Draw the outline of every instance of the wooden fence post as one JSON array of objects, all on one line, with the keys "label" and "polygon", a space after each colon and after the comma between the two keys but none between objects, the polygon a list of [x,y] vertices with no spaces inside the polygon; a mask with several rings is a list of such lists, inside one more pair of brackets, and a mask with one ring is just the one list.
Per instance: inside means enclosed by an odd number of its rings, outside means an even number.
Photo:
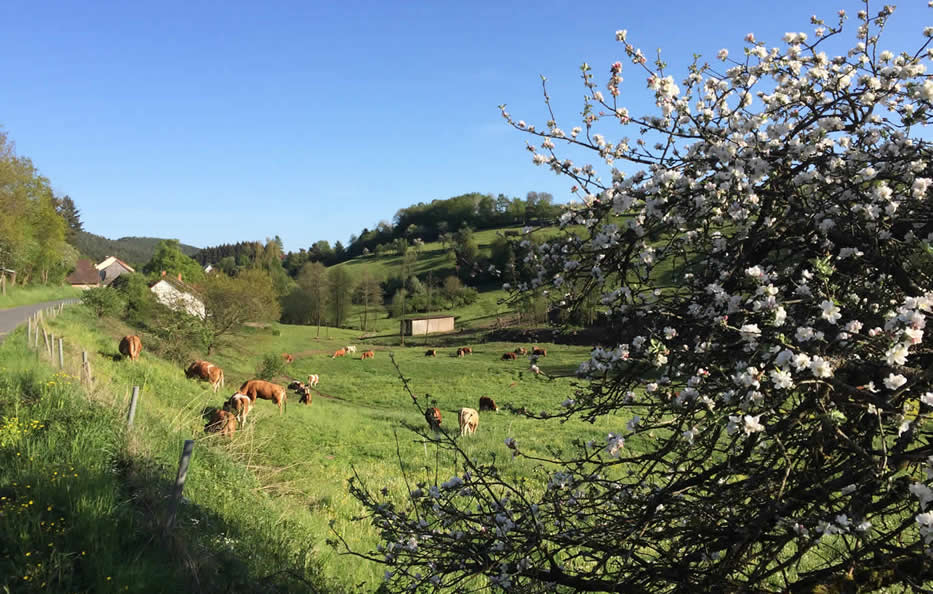
[{"label": "wooden fence post", "polygon": [[37,354],[37,359],[38,357],[38,342],[39,336],[38,319],[36,319],[34,338],[34,342],[33,347]]},{"label": "wooden fence post", "polygon": [[32,341],[32,321],[31,317],[27,319],[27,347],[31,345]]},{"label": "wooden fence post", "polygon": [[134,385],[130,403],[127,420],[127,424],[128,428],[132,428],[134,421],[138,399],[139,393],[139,387]]},{"label": "wooden fence post", "polygon": [[90,366],[88,358],[87,351],[82,351],[82,362],[81,371],[83,376],[81,381],[85,381],[88,386],[92,385],[91,384],[91,373]]},{"label": "wooden fence post", "polygon": [[59,365],[60,369],[64,370],[63,347],[63,338],[59,338],[58,343]]},{"label": "wooden fence post", "polygon": [[55,339],[54,333],[49,333],[48,353],[50,360],[50,362],[54,362],[54,356],[53,352]]},{"label": "wooden fence post", "polygon": [[194,440],[186,440],[184,444],[181,456],[173,495],[170,504],[169,515],[166,524],[166,530],[170,530],[173,528],[177,512],[177,506],[180,501],[193,449]]}]

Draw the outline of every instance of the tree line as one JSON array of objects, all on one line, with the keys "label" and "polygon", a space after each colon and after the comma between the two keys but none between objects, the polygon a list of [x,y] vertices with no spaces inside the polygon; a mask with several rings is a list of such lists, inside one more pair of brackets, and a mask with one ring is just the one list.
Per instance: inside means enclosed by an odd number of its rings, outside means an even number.
[{"label": "tree line", "polygon": [[79,213],[70,197],[55,195],[47,178],[41,174],[28,157],[17,155],[13,144],[5,132],[0,132],[0,268],[0,272],[14,284],[58,283],[73,269],[79,253],[68,241],[82,229]]}]

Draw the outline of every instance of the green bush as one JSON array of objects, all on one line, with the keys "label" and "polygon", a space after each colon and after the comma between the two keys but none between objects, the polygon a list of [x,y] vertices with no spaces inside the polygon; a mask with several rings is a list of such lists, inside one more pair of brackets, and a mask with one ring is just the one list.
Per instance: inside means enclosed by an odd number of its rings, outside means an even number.
[{"label": "green bush", "polygon": [[124,319],[133,326],[145,326],[149,324],[156,302],[144,276],[137,273],[121,275],[111,283],[111,288],[116,289],[124,298],[126,303],[124,314]]},{"label": "green bush", "polygon": [[283,373],[286,363],[282,356],[276,353],[266,353],[256,368],[255,375],[259,379],[270,380],[276,376]]},{"label": "green bush", "polygon": [[99,319],[106,315],[114,315],[120,312],[126,304],[122,295],[116,291],[108,287],[97,287],[86,290],[82,295],[81,300],[82,304],[92,310]]}]

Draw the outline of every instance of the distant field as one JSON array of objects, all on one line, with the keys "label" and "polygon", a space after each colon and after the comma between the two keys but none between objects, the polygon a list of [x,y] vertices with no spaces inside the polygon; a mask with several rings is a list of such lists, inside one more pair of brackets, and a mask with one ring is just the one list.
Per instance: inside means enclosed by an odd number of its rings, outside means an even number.
[{"label": "distant field", "polygon": [[[505,476],[542,477],[549,469],[521,458],[513,460],[503,440],[514,437],[526,453],[547,456],[549,448],[568,446],[572,437],[603,440],[609,431],[619,431],[625,420],[610,418],[596,424],[533,421],[506,411],[508,405],[534,410],[555,408],[574,391],[573,372],[590,348],[542,344],[549,352],[538,364],[551,379],[529,373],[528,360],[502,361],[501,356],[518,344],[473,341],[474,355],[456,358],[456,339],[450,336],[436,358],[424,357],[424,346],[382,346],[358,340],[359,332],[329,329],[317,339],[315,327],[276,326],[250,329],[210,358],[226,371],[226,388],[215,396],[205,384],[186,380],[180,367],[155,358],[144,346],[141,362],[113,361],[118,338],[131,330],[114,321],[102,327],[80,307],[72,308],[53,322],[55,333],[89,351],[100,386],[106,386],[112,406],[124,410],[131,385],[141,385],[138,428],[134,434],[140,452],[170,480],[183,438],[196,438],[198,445],[185,489],[190,503],[179,522],[202,544],[221,534],[237,534],[241,542],[262,542],[273,551],[283,547],[299,553],[307,575],[341,589],[365,582],[362,591],[373,591],[385,569],[338,553],[324,542],[331,537],[330,524],[357,549],[368,549],[378,543],[375,531],[367,524],[350,520],[362,511],[347,494],[346,480],[356,471],[367,484],[384,486],[398,498],[406,491],[398,454],[410,481],[442,482],[458,471],[456,461],[438,453],[417,433],[427,428],[389,360],[392,353],[419,400],[439,406],[446,429],[457,432],[457,412],[462,406],[477,407],[479,396],[490,395],[500,404],[500,413],[483,412],[476,436],[462,439],[468,453],[483,462],[495,460]],[[259,401],[246,428],[229,440],[202,434],[204,407],[217,407],[244,380],[250,378],[263,353],[291,352],[296,358],[279,381],[319,374],[321,379],[311,407],[299,405],[293,395],[283,416],[269,402]],[[330,358],[335,349],[347,344],[376,349],[375,359]],[[67,356],[76,363],[79,349],[71,347]],[[295,561],[286,555],[279,562],[287,565]]]},{"label": "distant field", "polygon": [[81,296],[81,290],[65,285],[67,286],[31,286],[27,287],[13,286],[7,286],[7,296],[0,295],[0,309],[4,309],[42,302]]},{"label": "distant field", "polygon": [[[498,285],[479,287],[480,293],[476,303],[456,310],[458,328],[488,327],[494,324],[497,314],[508,314],[508,307],[497,303],[508,296]],[[447,249],[439,242],[430,242],[424,244],[412,269],[413,273],[423,280],[429,272],[433,275],[434,284],[439,287],[446,277],[455,274],[454,263],[448,244]],[[377,278],[382,279],[401,275],[402,257],[394,254],[379,256],[374,254],[359,257],[337,265],[346,268],[356,279],[365,271]],[[370,306],[367,324],[371,334],[397,333],[399,329],[399,320],[388,317],[384,306]],[[522,227],[511,227],[478,231],[473,234],[481,255],[488,257],[491,245],[496,238],[510,232],[521,233]],[[354,328],[362,328],[363,306],[353,305],[344,326]],[[547,228],[535,233],[540,237],[551,237],[558,233],[557,228]],[[450,310],[440,310],[416,315],[451,314]]]}]

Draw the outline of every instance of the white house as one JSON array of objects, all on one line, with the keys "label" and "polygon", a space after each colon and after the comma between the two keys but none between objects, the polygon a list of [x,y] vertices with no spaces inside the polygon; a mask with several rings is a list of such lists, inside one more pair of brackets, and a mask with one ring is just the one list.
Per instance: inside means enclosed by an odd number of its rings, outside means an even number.
[{"label": "white house", "polygon": [[164,276],[164,271],[162,278],[150,286],[150,290],[154,293],[159,302],[176,311],[183,310],[190,315],[204,319],[206,315],[204,303],[197,295],[196,291],[181,280],[181,274],[177,278],[169,276]]}]

